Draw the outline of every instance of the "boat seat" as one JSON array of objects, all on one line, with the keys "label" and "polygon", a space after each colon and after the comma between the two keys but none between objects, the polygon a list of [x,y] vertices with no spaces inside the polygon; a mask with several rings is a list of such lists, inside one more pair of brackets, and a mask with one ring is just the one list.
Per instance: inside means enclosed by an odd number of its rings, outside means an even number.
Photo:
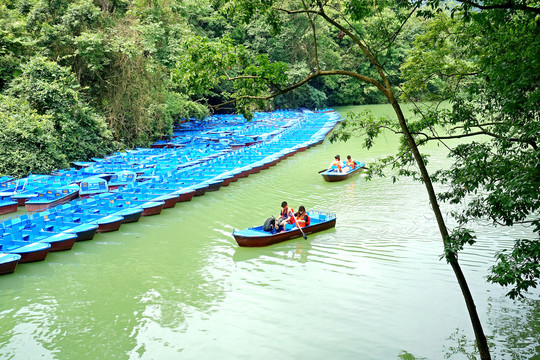
[{"label": "boat seat", "polygon": [[243,236],[265,236],[269,235],[269,233],[261,230],[261,231],[250,229],[243,229],[245,230],[241,230],[234,233],[239,234],[240,234]]},{"label": "boat seat", "polygon": [[36,223],[27,223],[29,224],[25,224],[22,228],[24,230],[30,230],[38,226],[37,225]]}]

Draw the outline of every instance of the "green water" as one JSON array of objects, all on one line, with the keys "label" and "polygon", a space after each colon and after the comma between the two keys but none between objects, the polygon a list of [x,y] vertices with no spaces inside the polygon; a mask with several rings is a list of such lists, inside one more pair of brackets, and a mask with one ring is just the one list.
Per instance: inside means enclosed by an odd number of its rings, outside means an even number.
[{"label": "green water", "polygon": [[[394,184],[389,178],[365,182],[361,175],[341,183],[325,183],[317,171],[327,167],[336,153],[368,162],[395,149],[396,139],[388,134],[370,152],[360,148],[360,139],[335,144],[325,143],[221,189],[164,211],[160,216],[142,217],[139,223],[123,225],[119,232],[96,235],[92,241],[77,243],[71,251],[49,254],[45,262],[19,265],[15,273],[0,277],[0,359],[413,359],[468,359],[473,350],[473,335],[464,303],[450,267],[438,260],[443,248],[423,186],[406,179]],[[492,228],[477,224],[479,243],[465,251],[460,258],[496,359],[537,359],[540,327],[537,290],[523,300],[512,301],[504,297],[504,289],[484,281],[495,254],[525,232],[521,229]],[[231,235],[232,230],[262,224],[269,215],[277,215],[281,201],[286,200],[296,209],[299,205],[337,213],[337,228],[263,248],[239,248]],[[433,167],[447,164],[443,148],[431,147]],[[388,106],[374,106],[376,113],[392,113]]]}]

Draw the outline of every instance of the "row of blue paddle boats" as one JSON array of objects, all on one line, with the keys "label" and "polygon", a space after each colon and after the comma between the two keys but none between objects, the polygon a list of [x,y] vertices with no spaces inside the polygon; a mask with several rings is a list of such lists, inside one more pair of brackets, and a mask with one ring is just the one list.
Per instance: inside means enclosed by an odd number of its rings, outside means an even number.
[{"label": "row of blue paddle boats", "polygon": [[335,111],[283,110],[270,113],[256,113],[252,121],[248,122],[239,115],[215,115],[203,121],[188,121],[176,125],[172,137],[152,144],[150,148],[139,148],[88,161],[75,162],[73,168],[59,170],[49,175],[31,175],[26,178],[15,180],[7,176],[0,179],[1,208],[3,202],[10,203],[11,208],[24,205],[28,213],[4,220],[0,224],[0,273],[13,272],[17,263],[44,260],[48,252],[70,250],[77,241],[90,240],[97,233],[118,230],[122,224],[139,221],[140,217],[160,214],[163,209],[174,207],[178,202],[187,201],[211,191],[216,191],[242,178],[269,168],[292,155],[323,142],[325,137],[339,121],[339,115]]}]

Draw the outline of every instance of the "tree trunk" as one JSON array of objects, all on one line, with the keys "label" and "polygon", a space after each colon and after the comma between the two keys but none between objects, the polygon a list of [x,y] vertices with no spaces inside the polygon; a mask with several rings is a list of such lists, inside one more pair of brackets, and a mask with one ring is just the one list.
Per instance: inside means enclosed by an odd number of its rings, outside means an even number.
[{"label": "tree trunk", "polygon": [[[392,91],[389,89],[386,95],[392,106],[398,118],[400,125],[419,168],[427,191],[433,211],[435,215],[443,243],[446,246],[448,235],[448,231],[438,203],[434,189],[428,173],[415,141],[409,130],[400,106],[394,96]],[[453,256],[447,259],[453,270],[464,297],[472,324],[480,356],[482,360],[491,360],[491,356],[485,335],[476,308],[473,298],[464,275],[458,262],[457,256]]]}]

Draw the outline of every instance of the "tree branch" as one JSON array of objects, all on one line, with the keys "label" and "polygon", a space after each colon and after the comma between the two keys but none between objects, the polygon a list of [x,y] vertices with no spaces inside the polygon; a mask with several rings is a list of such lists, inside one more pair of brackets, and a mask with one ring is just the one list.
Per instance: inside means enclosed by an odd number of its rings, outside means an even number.
[{"label": "tree branch", "polygon": [[316,2],[320,10],[303,9],[305,10],[290,10],[282,8],[275,8],[276,10],[284,12],[288,14],[317,14],[325,19],[326,21],[340,30],[352,39],[360,48],[364,54],[375,67],[384,83],[384,86],[377,81],[370,78],[371,80],[376,81],[377,85],[371,81],[367,81],[378,87],[379,90],[388,97],[391,87],[389,82],[385,75],[381,65],[370,50],[367,47],[358,37],[349,30],[326,14],[324,10],[324,4],[319,0]]},{"label": "tree branch", "polygon": [[379,90],[384,91],[386,90],[382,84],[375,79],[359,74],[350,71],[340,70],[331,70],[327,71],[319,71],[311,74],[302,80],[298,82],[283,89],[279,89],[276,93],[264,96],[257,96],[247,95],[236,98],[217,105],[209,106],[214,109],[218,109],[222,107],[236,102],[240,100],[246,99],[259,100],[269,100],[286,93],[291,91],[316,78],[322,76],[341,75],[350,76],[371,84],[377,87]]},{"label": "tree branch", "polygon": [[302,0],[302,3],[306,12],[306,16],[307,16],[310,22],[312,30],[313,35],[314,47],[314,51],[315,61],[317,72],[320,72],[320,67],[319,63],[318,54],[317,40],[315,24],[310,12],[308,12],[308,7],[305,1],[306,0]]},{"label": "tree branch", "polygon": [[483,10],[503,9],[510,10],[520,10],[532,12],[536,14],[540,14],[540,8],[532,7],[520,4],[514,4],[511,0],[506,3],[502,4],[488,5],[482,5],[469,0],[457,0],[457,1],[477,8]]}]

